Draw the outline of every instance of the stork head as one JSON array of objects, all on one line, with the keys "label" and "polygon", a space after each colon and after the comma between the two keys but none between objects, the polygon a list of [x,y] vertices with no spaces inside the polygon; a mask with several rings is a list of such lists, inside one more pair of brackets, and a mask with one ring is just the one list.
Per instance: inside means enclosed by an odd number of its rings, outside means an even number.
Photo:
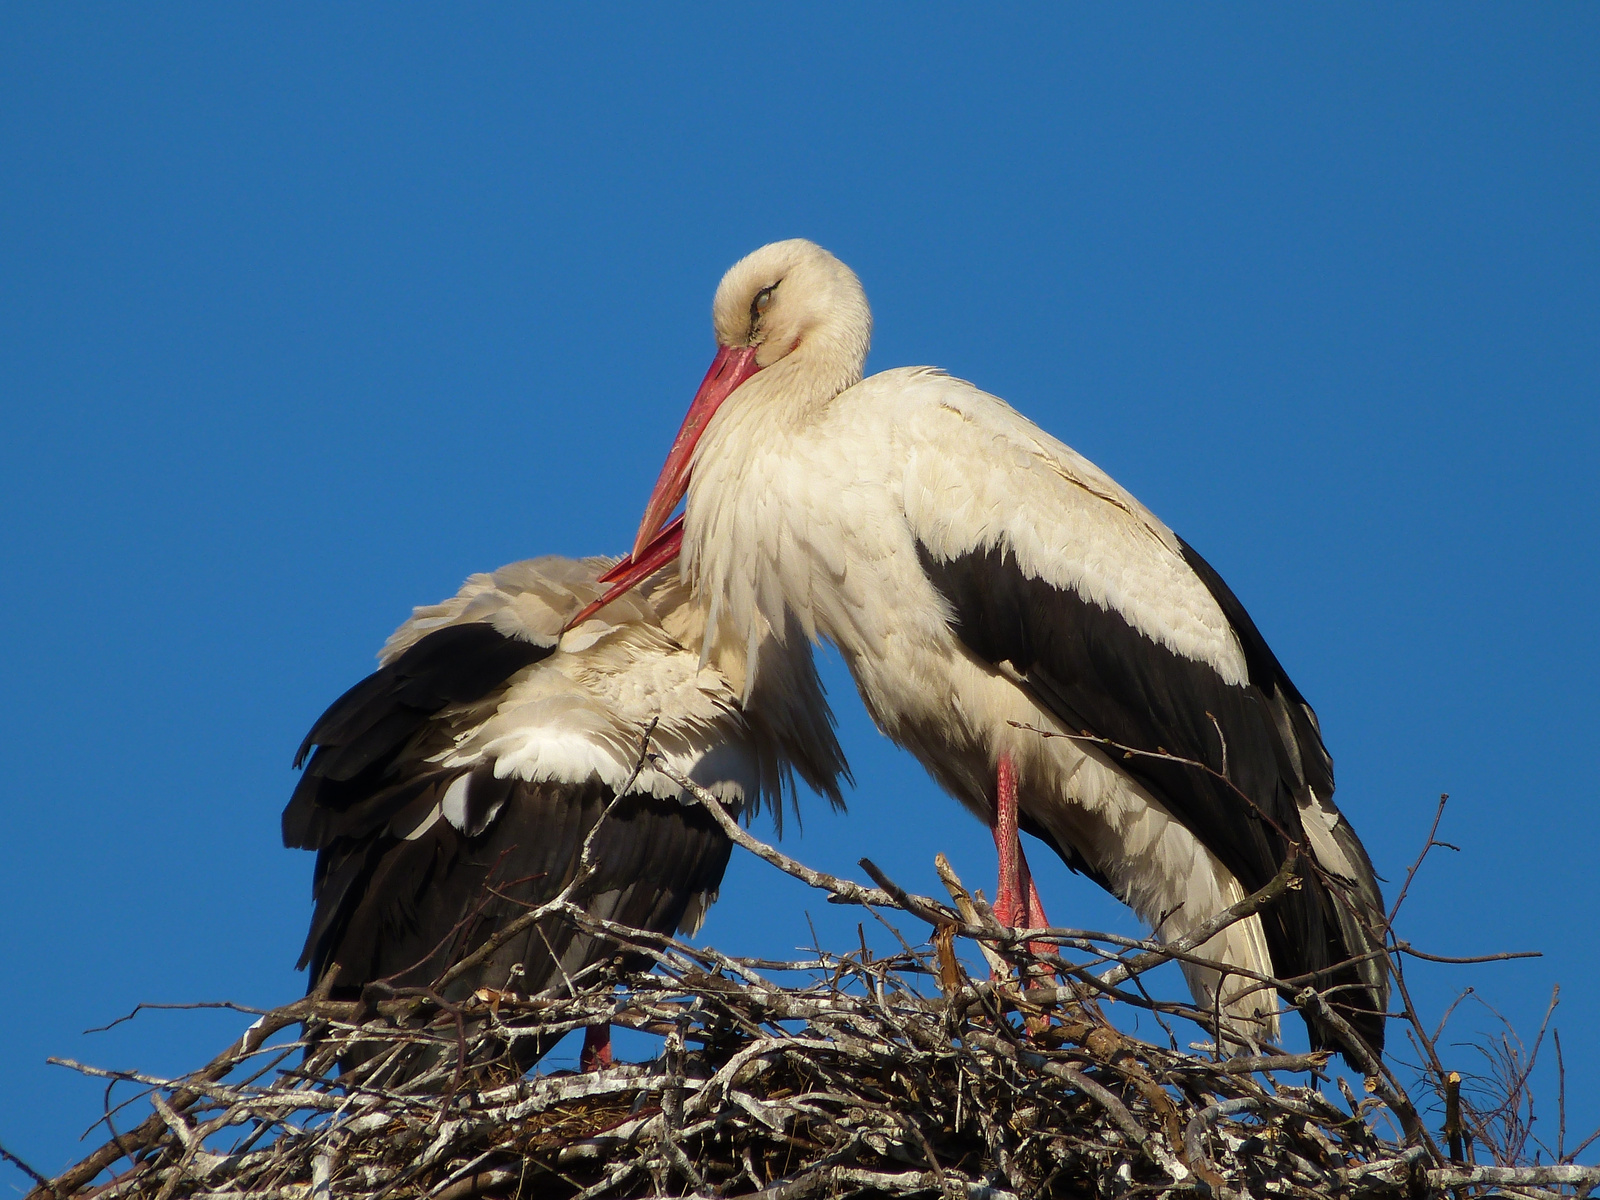
[{"label": "stork head", "polygon": [[858,278],[847,266],[823,248],[802,238],[764,245],[734,265],[721,280],[713,305],[713,324],[719,347],[754,347],[757,369],[767,369],[794,356],[792,365],[810,375],[823,370],[831,383],[839,372],[845,381],[832,394],[860,380],[871,332],[871,313]]},{"label": "stork head", "polygon": [[688,488],[694,450],[720,405],[760,371],[759,389],[768,401],[801,407],[826,401],[861,380],[873,322],[865,294],[856,275],[830,252],[803,238],[764,245],[735,264],[722,279],[713,302],[713,323],[719,350],[692,403],[660,473],[639,528],[633,552],[603,578],[615,584],[605,597],[584,611],[583,618],[675,557],[682,540],[681,526],[662,529]]},{"label": "stork head", "polygon": [[763,371],[762,393],[793,405],[826,400],[861,380],[871,332],[871,314],[861,284],[853,272],[829,252],[802,238],[768,244],[736,263],[723,277],[713,302],[713,324],[720,349],[687,414],[658,480],[638,531],[633,557],[640,558],[687,490],[694,449],[718,408],[753,375]]}]

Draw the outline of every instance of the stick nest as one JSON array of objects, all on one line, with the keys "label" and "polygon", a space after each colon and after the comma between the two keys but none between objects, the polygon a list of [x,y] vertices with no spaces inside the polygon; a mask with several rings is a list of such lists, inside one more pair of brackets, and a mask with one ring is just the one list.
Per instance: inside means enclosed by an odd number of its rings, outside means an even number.
[{"label": "stick nest", "polygon": [[[359,1004],[310,998],[261,1015],[245,1035],[205,1067],[175,1080],[62,1063],[137,1088],[155,1112],[52,1181],[39,1181],[29,1200],[263,1200],[666,1197],[1129,1197],[1177,1194],[1254,1197],[1588,1196],[1600,1171],[1559,1160],[1535,1165],[1487,1142],[1488,1119],[1436,1073],[1446,1137],[1437,1140],[1396,1078],[1375,1061],[1363,1088],[1330,1071],[1327,1055],[1180,1049],[1174,1026],[1187,1021],[1217,1043],[1215,1015],[1149,996],[1140,977],[1186,948],[1068,929],[1006,931],[940,860],[954,906],[904,892],[863,859],[879,887],[869,888],[807,869],[729,823],[742,845],[843,902],[868,905],[881,920],[919,923],[917,942],[886,958],[862,949],[785,963],[738,958],[591,918],[561,897],[527,914],[528,922],[558,911],[619,951],[572,980],[571,995],[539,998],[485,990],[453,1003],[435,989],[370,990]],[[650,1062],[522,1077],[506,1066],[518,1042],[611,1023],[661,1036],[662,1052]],[[1165,1046],[1133,1038],[1105,1019],[1117,1004],[1141,1008],[1168,1031]],[[968,972],[956,949],[965,938],[985,956],[992,977]],[[1317,993],[1282,982],[1278,992],[1299,1006],[1326,1005]],[[399,1062],[430,1064],[403,1084],[389,1083]],[[1243,911],[1292,877],[1292,864]]]}]

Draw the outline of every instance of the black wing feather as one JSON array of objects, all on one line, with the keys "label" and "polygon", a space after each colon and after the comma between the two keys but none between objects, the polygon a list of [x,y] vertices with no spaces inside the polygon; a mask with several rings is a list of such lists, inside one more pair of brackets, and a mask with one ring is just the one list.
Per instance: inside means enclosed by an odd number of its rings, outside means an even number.
[{"label": "black wing feather", "polygon": [[[475,951],[521,914],[558,894],[579,871],[584,843],[592,831],[591,858],[599,869],[571,896],[574,903],[592,916],[663,934],[674,933],[693,899],[718,889],[732,848],[721,828],[699,806],[633,794],[606,812],[615,795],[606,785],[513,782],[505,791],[504,807],[483,833],[469,837],[441,818],[412,841],[384,834],[362,839],[338,839],[319,853],[314,921],[300,962],[310,970],[310,984],[325,982],[332,998],[354,998],[378,980],[394,988],[430,986],[453,964]],[[461,1000],[483,986],[529,994],[565,990],[565,981],[623,950],[605,937],[582,932],[571,920],[552,915],[511,940],[444,990],[447,999]],[[438,1055],[418,1052],[386,1069],[391,1083],[415,1076],[435,1065]],[[557,1038],[519,1040],[513,1062],[518,1072],[531,1068]],[[342,1064],[350,1069],[381,1048],[381,1043],[346,1054]],[[636,970],[648,966],[644,957],[628,953],[625,965]]]},{"label": "black wing feather", "polygon": [[[1150,790],[1250,891],[1265,885],[1282,865],[1289,840],[1304,841],[1299,809],[1310,785],[1325,797],[1332,793],[1332,768],[1312,714],[1234,595],[1199,556],[1185,549],[1196,572],[1214,593],[1241,638],[1251,676],[1248,687],[1232,686],[1206,664],[1183,657],[1145,636],[1119,614],[1024,572],[1006,545],[990,545],[947,561],[919,544],[922,567],[953,610],[952,629],[974,655],[992,664],[1008,663],[1066,727],[1134,750],[1132,756],[1110,751],[1117,766]],[[1326,973],[1328,982],[1362,983],[1358,971],[1329,969],[1367,949],[1364,940],[1351,945],[1352,923],[1340,919],[1335,901],[1315,878],[1261,915],[1270,952],[1280,976]],[[1382,1046],[1382,1019],[1361,1010],[1382,1006],[1363,1002],[1345,1014],[1376,1049]],[[1313,1027],[1312,1038],[1320,1045],[1330,1044],[1330,1032]],[[1165,758],[1161,754],[1205,764],[1206,770]]]},{"label": "black wing feather", "polygon": [[[365,984],[381,979],[396,987],[430,984],[452,963],[470,953],[526,908],[554,897],[578,872],[583,844],[614,795],[604,784],[529,783],[513,780],[502,812],[486,831],[472,838],[441,819],[414,841],[385,836],[338,841],[319,855],[316,912],[300,965],[310,967],[313,982],[332,969],[334,994],[358,994]],[[590,850],[598,871],[574,894],[574,902],[595,915],[665,934],[676,929],[694,895],[717,889],[732,846],[719,827],[697,806],[632,794],[619,802],[596,834]],[[569,973],[582,968],[587,957],[567,953],[582,936],[569,923],[554,918],[503,948],[451,990],[467,994],[481,986],[505,987],[513,963],[524,969],[515,989],[531,995],[562,981],[552,947]]]},{"label": "black wing feather", "polygon": [[[371,821],[386,820],[384,812],[371,813],[372,803],[396,783],[396,763],[411,742],[443,708],[474,703],[494,693],[516,673],[551,654],[555,645],[543,646],[506,636],[487,624],[471,623],[444,627],[425,636],[396,659],[351,688],[328,708],[313,726],[297,752],[295,766],[305,765],[304,773],[283,815],[282,830],[285,846],[317,850],[343,830],[335,817],[365,803]],[[388,798],[398,804],[405,800],[399,795]]]},{"label": "black wing feather", "polygon": [[1315,713],[1300,693],[1239,600],[1216,570],[1181,537],[1177,538],[1185,560],[1218,603],[1237,635],[1246,659],[1249,681],[1265,699],[1282,741],[1292,755],[1301,784],[1322,797],[1331,797],[1335,788],[1332,760],[1324,745]]},{"label": "black wing feather", "polygon": [[[295,760],[306,769],[283,815],[284,844],[318,850],[313,887],[315,909],[299,965],[310,970],[309,987],[326,984],[335,997],[352,997],[379,980],[396,987],[427,985],[529,908],[557,895],[578,873],[584,843],[615,795],[602,783],[536,783],[496,777],[492,760],[445,769],[429,759],[478,704],[487,712],[514,676],[553,651],[475,623],[438,629],[340,697],[314,725]],[[590,847],[597,870],[574,895],[574,902],[594,915],[660,933],[674,932],[694,898],[717,890],[732,844],[700,807],[630,794],[606,815]],[[448,991],[457,1000],[484,986],[536,993],[552,987],[618,949],[553,917],[502,947]],[[462,831],[437,811],[444,794],[464,774],[468,774]],[[434,1057],[422,1053],[392,1068],[391,1082],[429,1069]],[[518,1065],[525,1070],[547,1047],[538,1039],[519,1043]],[[344,1061],[351,1068],[368,1054],[353,1051]]]}]

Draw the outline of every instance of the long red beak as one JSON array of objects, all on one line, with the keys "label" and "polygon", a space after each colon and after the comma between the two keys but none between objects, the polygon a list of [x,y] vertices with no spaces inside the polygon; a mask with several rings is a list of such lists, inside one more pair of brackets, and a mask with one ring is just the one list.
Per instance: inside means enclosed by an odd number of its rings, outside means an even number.
[{"label": "long red beak", "polygon": [[715,412],[733,391],[758,370],[755,347],[721,347],[691,404],[656,483],[638,530],[632,558],[639,561],[688,489],[693,450]]},{"label": "long red beak", "polygon": [[663,527],[668,517],[687,491],[693,450],[718,407],[741,384],[758,370],[755,347],[721,347],[691,404],[656,483],[640,526],[633,551],[600,577],[600,582],[613,584],[606,593],[580,611],[562,630],[576,627],[678,556],[684,539],[682,516]]},{"label": "long red beak", "polygon": [[671,523],[646,549],[642,557],[627,556],[598,578],[600,582],[613,584],[607,592],[584,608],[563,627],[563,633],[579,625],[677,557],[681,550],[683,536],[682,517]]},{"label": "long red beak", "polygon": [[[645,559],[651,558],[651,549],[658,547],[665,548],[669,539],[675,538],[680,547],[684,517],[680,515],[669,523],[646,550]],[[625,556],[612,567],[598,577],[598,582],[607,583],[619,580],[632,571],[635,560],[632,554]],[[672,559],[669,558],[662,561],[661,566]]]}]

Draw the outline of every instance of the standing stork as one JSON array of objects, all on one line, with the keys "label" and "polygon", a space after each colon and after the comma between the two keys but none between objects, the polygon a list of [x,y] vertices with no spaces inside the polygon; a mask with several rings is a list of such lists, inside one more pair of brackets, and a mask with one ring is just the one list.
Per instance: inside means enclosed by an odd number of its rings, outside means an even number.
[{"label": "standing stork", "polygon": [[[818,679],[804,668],[793,675],[787,726],[775,727],[740,707],[742,682],[701,663],[701,616],[676,578],[661,574],[621,601],[567,629],[571,616],[605,590],[597,578],[614,560],[547,557],[472,576],[454,598],[417,610],[383,646],[378,670],[335,701],[308,733],[295,762],[305,770],[282,817],[284,844],[317,851],[314,914],[299,966],[310,967],[309,989],[354,999],[369,982],[426,987],[522,913],[560,893],[579,874],[586,840],[595,870],[570,899],[592,916],[659,933],[696,932],[723,876],[732,844],[717,823],[662,773],[640,763],[642,740],[735,812],[768,802],[778,813],[793,770],[837,804],[844,765]],[[617,952],[615,946],[553,915],[507,943],[446,988],[445,999],[461,1000],[483,986],[537,996]],[[584,1045],[586,1067],[610,1061],[606,1029],[600,1026]],[[531,1039],[514,1060],[524,1070],[549,1047]],[[431,1066],[426,1058],[383,1070],[403,1079]]]},{"label": "standing stork", "polygon": [[[708,612],[706,645],[798,662],[818,637],[838,646],[878,727],[918,757],[938,782],[993,828],[1002,864],[995,912],[1008,924],[1045,922],[1015,832],[1019,823],[1170,938],[1194,928],[1274,878],[1295,843],[1316,863],[1275,905],[1213,936],[1198,955],[1266,976],[1315,982],[1374,1051],[1381,1051],[1387,979],[1381,960],[1382,898],[1365,849],[1333,801],[1333,770],[1314,715],[1238,600],[1205,560],[1108,475],[996,398],[930,367],[891,370],[862,380],[872,317],[858,278],[832,254],[805,240],[768,244],[734,265],[718,287],[712,312],[719,350],[663,467],[629,560],[610,574],[614,594],[681,551],[683,574]],[[1186,963],[1189,985],[1204,1006],[1220,1005],[1233,1041],[1276,1037],[1277,996],[1235,978],[1219,997],[1223,973]],[[1307,1015],[1315,1046],[1341,1046],[1332,1029]],[[687,493],[683,522],[662,525]]]}]

